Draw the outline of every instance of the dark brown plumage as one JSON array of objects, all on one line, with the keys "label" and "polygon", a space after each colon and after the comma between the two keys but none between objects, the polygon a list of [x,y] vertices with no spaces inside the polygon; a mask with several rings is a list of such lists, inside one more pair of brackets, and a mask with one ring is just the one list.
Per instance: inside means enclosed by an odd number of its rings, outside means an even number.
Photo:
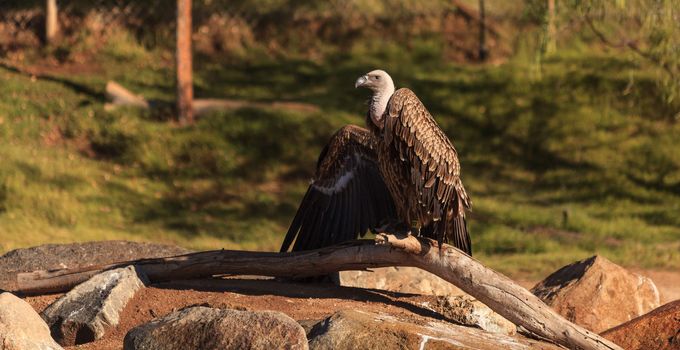
[{"label": "dark brown plumage", "polygon": [[294,239],[293,251],[314,249],[363,236],[369,228],[374,230],[386,223],[408,227],[416,223],[421,235],[451,244],[471,255],[471,246],[465,219],[465,210],[472,206],[460,178],[460,166],[455,148],[417,97],[411,90],[403,88],[395,92],[391,78],[384,71],[373,71],[358,79],[357,86],[365,86],[374,91],[367,119],[368,129],[350,125],[343,128],[334,135],[319,157],[316,174],[298,210],[281,247],[281,251],[287,251]]},{"label": "dark brown plumage", "polygon": [[306,193],[283,242],[281,250],[286,252],[295,238],[294,251],[314,249],[357,238],[358,234],[362,236],[370,229],[376,229],[383,221],[396,220],[395,206],[378,169],[376,150],[378,141],[368,130],[349,124],[338,131],[322,151],[319,157],[315,176]]}]

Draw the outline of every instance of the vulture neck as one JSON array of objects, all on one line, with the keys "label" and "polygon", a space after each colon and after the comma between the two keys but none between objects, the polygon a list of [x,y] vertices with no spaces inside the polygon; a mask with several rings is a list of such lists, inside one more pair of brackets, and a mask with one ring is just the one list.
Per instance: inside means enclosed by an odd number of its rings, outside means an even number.
[{"label": "vulture neck", "polygon": [[391,97],[395,90],[393,84],[389,84],[391,85],[381,90],[375,91],[371,99],[370,106],[370,117],[373,123],[380,129],[382,129],[383,121],[383,115],[387,107],[387,105]]}]

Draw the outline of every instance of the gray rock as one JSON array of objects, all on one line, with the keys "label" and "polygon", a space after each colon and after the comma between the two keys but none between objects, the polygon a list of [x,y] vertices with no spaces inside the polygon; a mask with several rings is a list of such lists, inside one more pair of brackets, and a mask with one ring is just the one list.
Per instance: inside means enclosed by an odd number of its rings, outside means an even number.
[{"label": "gray rock", "polygon": [[379,289],[397,292],[430,295],[464,295],[465,293],[452,284],[424,270],[413,267],[388,267],[384,268],[375,268],[365,271],[341,271],[339,279],[341,286],[354,287],[373,289]]},{"label": "gray rock", "polygon": [[106,271],[94,276],[76,287],[47,307],[41,314],[49,326],[53,337],[62,345],[67,346],[91,342],[104,336],[107,330],[119,323],[120,314],[127,303],[135,294],[139,290],[148,283],[147,278],[133,266]]},{"label": "gray rock", "polygon": [[66,244],[50,244],[29,248],[12,250],[0,257],[0,289],[4,289],[9,291],[16,290],[16,274],[23,272],[29,272],[37,270],[45,270],[82,267],[94,265],[104,265],[116,262],[147,258],[152,258],[170,256],[188,253],[189,251],[178,246],[138,242],[118,241],[93,242]]},{"label": "gray rock", "polygon": [[588,329],[598,333],[625,322],[652,310],[660,305],[660,296],[657,288],[651,279],[631,272],[600,256],[594,256],[587,259],[573,263],[560,269],[535,286],[531,291],[567,319]]},{"label": "gray rock", "polygon": [[283,313],[272,311],[261,311],[255,312],[213,308],[198,306],[183,309],[134,328],[128,332],[124,340],[124,350],[149,350],[232,349],[308,349],[306,334],[303,328],[295,321]]},{"label": "gray rock", "polygon": [[460,326],[440,321],[421,321],[417,323],[411,320],[406,320],[390,315],[385,315],[354,310],[345,310],[337,313],[314,326],[309,335],[309,346],[311,350],[376,349],[384,350],[395,349],[474,349],[487,350],[506,349],[510,350],[529,349],[544,349],[556,350],[561,348],[551,344],[521,337],[487,332],[476,328]]},{"label": "gray rock", "polygon": [[489,332],[510,335],[516,334],[517,329],[514,324],[493,311],[488,307],[479,301],[469,296],[442,296],[438,297],[435,310],[449,319],[462,325],[477,327]]},{"label": "gray rock", "polygon": [[2,293],[0,296],[0,349],[7,350],[31,350],[35,349],[48,350],[54,350],[63,348],[51,338],[49,328],[40,317],[28,303],[10,293]]}]

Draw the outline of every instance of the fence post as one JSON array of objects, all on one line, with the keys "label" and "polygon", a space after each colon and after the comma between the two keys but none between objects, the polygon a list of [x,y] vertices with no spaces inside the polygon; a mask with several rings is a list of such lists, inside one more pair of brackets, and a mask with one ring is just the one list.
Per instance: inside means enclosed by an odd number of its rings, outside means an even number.
[{"label": "fence post", "polygon": [[177,107],[180,123],[184,125],[193,124],[194,120],[193,111],[192,54],[191,44],[192,24],[192,13],[191,15],[192,4],[192,0],[177,0],[177,46],[176,50],[177,70]]},{"label": "fence post", "polygon": [[45,41],[47,45],[53,44],[59,30],[58,19],[58,15],[57,0],[46,0],[46,14]]},{"label": "fence post", "polygon": [[479,15],[480,13],[479,22],[479,48],[478,52],[479,56],[479,60],[482,62],[486,61],[488,54],[488,49],[486,45],[486,32],[485,5],[484,0],[479,0]]}]

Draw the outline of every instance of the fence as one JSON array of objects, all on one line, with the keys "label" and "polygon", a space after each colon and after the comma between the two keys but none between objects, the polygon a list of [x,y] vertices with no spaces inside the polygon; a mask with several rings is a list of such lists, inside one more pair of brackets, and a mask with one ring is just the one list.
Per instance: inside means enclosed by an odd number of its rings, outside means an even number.
[{"label": "fence", "polygon": [[502,45],[500,31],[492,19],[484,21],[484,13],[458,0],[443,0],[424,2],[405,0],[386,0],[366,2],[357,0],[301,1],[290,0],[275,2],[259,0],[151,0],[144,1],[124,0],[25,0],[0,0],[0,54],[45,45],[70,45],[84,36],[103,38],[111,28],[124,27],[146,46],[163,46],[177,50],[177,110],[181,120],[189,123],[193,121],[191,103],[193,97],[191,75],[192,43],[197,51],[230,55],[255,47],[274,53],[290,50],[313,57],[320,51],[319,47],[329,43],[341,49],[350,46],[353,42],[371,37],[382,40],[386,37],[409,46],[415,37],[432,34],[439,36],[445,44],[445,54],[449,59],[462,61],[492,59],[507,55],[510,51]]}]

